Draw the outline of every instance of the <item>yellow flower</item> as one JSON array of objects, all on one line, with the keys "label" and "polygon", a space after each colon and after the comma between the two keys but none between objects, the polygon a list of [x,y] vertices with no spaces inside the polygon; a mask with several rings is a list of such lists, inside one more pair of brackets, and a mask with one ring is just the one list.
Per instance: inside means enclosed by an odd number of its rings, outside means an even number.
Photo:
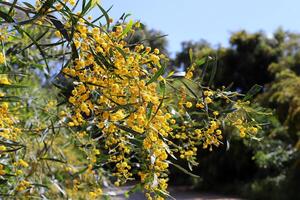
[{"label": "yellow flower", "polygon": [[219,114],[219,112],[218,111],[214,111],[213,114],[213,115],[218,116]]},{"label": "yellow flower", "polygon": [[76,0],[69,0],[70,5],[74,6],[76,2]]},{"label": "yellow flower", "polygon": [[5,57],[3,53],[1,51],[0,54],[0,64],[6,63],[5,62]]},{"label": "yellow flower", "polygon": [[16,173],[16,175],[22,175],[23,173],[23,171],[21,170],[17,170]]},{"label": "yellow flower", "polygon": [[240,131],[240,137],[244,138],[246,136],[245,131]]},{"label": "yellow flower", "polygon": [[56,37],[60,38],[61,36],[61,35],[60,31],[55,31],[54,33]]},{"label": "yellow flower", "polygon": [[172,119],[170,120],[171,124],[176,124],[176,120],[174,119]]},{"label": "yellow flower", "polygon": [[74,97],[70,97],[69,100],[70,103],[75,104],[76,100]]},{"label": "yellow flower", "polygon": [[213,92],[211,91],[206,90],[208,91],[204,91],[204,95],[207,96],[212,96],[213,94]]},{"label": "yellow flower", "polygon": [[92,0],[91,7],[94,7],[95,5],[100,3],[100,0]]},{"label": "yellow flower", "polygon": [[193,77],[193,73],[194,72],[191,71],[187,72],[187,74],[185,76],[186,79],[191,79]]},{"label": "yellow flower", "polygon": [[216,130],[216,134],[219,135],[223,134],[222,133],[222,131],[220,130]]},{"label": "yellow flower", "polygon": [[0,170],[0,176],[1,176],[6,174],[5,170],[1,169]]},{"label": "yellow flower", "polygon": [[99,155],[100,153],[101,152],[97,149],[93,149],[93,153],[96,155]]},{"label": "yellow flower", "polygon": [[197,103],[196,105],[196,109],[197,108],[203,109],[204,107],[205,106],[201,103]]},{"label": "yellow flower", "polygon": [[11,83],[7,76],[6,75],[2,75],[1,77],[0,75],[0,84],[7,85],[11,85]]},{"label": "yellow flower", "polygon": [[250,127],[249,130],[249,132],[253,133],[251,134],[256,134],[258,131],[259,130],[255,127]]},{"label": "yellow flower", "polygon": [[208,104],[212,103],[212,99],[210,97],[206,97],[205,99],[205,103]]},{"label": "yellow flower", "polygon": [[190,108],[194,105],[190,102],[187,102],[186,105],[187,108]]},{"label": "yellow flower", "polygon": [[0,151],[5,151],[6,150],[6,146],[2,145],[0,147]]},{"label": "yellow flower", "polygon": [[60,4],[55,5],[55,7],[58,11],[62,9],[63,8],[63,4],[59,3]]},{"label": "yellow flower", "polygon": [[21,158],[18,162],[19,165],[26,168],[30,165],[27,163],[27,162],[22,159]]}]

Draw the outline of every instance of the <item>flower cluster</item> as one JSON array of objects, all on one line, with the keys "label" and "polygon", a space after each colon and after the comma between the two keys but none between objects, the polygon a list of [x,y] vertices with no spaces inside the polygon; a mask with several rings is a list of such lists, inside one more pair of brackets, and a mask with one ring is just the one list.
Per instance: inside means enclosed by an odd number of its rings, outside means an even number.
[{"label": "flower cluster", "polygon": [[[62,70],[65,76],[72,79],[74,84],[74,88],[71,95],[68,99],[73,108],[74,112],[68,116],[68,125],[71,127],[87,127],[95,126],[100,134],[100,139],[104,146],[102,151],[110,154],[108,162],[115,166],[114,174],[117,179],[114,185],[119,185],[132,178],[132,174],[133,162],[131,158],[134,153],[137,158],[148,160],[148,162],[139,167],[140,174],[143,174],[150,179],[158,178],[157,187],[144,186],[150,190],[158,189],[166,190],[166,180],[162,178],[168,167],[166,160],[167,158],[162,137],[167,137],[172,129],[169,124],[169,120],[171,116],[167,109],[161,106],[164,97],[162,93],[157,92],[160,88],[158,83],[150,80],[162,67],[159,61],[165,57],[159,54],[159,50],[154,48],[153,52],[150,47],[145,47],[141,44],[137,45],[133,48],[129,47],[124,39],[127,35],[123,25],[115,26],[114,31],[108,32],[96,27],[89,29],[82,19],[76,28],[78,30],[74,36],[74,42],[80,53],[78,59],[74,61],[72,65]],[[143,141],[143,146],[144,150],[135,151],[136,146],[132,144],[134,138],[141,138]],[[90,134],[86,137],[94,137]],[[90,160],[96,162],[95,158]],[[163,85],[163,78],[160,78]]]},{"label": "flower cluster", "polygon": [[[177,92],[167,87],[170,80],[163,77],[165,56],[161,54],[158,49],[152,49],[141,44],[129,45],[127,41],[128,35],[133,33],[138,24],[132,22],[115,25],[111,30],[104,27],[91,26],[85,19],[79,18],[76,27],[73,40],[78,57],[69,63],[62,71],[66,79],[72,81],[72,90],[67,97],[71,110],[65,113],[63,119],[70,128],[76,131],[82,146],[86,147],[84,151],[88,152],[88,158],[93,166],[99,166],[102,162],[106,167],[111,169],[115,185],[119,186],[134,178],[135,172],[139,175],[148,199],[157,199],[164,198],[167,193],[168,171],[170,161],[169,156],[175,157],[178,152],[180,158],[185,159],[193,165],[197,165],[196,158],[198,146],[211,151],[213,146],[218,147],[222,142],[222,125],[226,119],[226,114],[221,115],[216,106],[221,101],[229,107],[235,104],[236,94],[227,92],[222,90],[214,91],[207,87],[199,87],[195,93],[187,84],[181,85],[176,96],[172,95]],[[196,108],[197,117],[191,117],[189,113]],[[190,71],[187,80],[193,83],[193,75]]]},{"label": "flower cluster", "polygon": [[[22,130],[18,126],[18,121],[17,117],[12,114],[10,106],[12,104],[8,102],[0,102],[0,177],[7,179],[9,184],[12,184],[18,181],[19,182],[14,191],[22,191],[30,187],[31,184],[27,181],[25,176],[23,175],[29,166],[29,164],[25,161],[17,154],[18,150],[22,148],[22,146],[19,142],[22,134]],[[6,75],[2,75],[0,79],[0,84],[7,85],[11,85],[12,83]],[[0,98],[4,98],[8,96],[0,90]],[[5,192],[5,186],[3,189]],[[0,192],[3,192],[1,188]]]}]

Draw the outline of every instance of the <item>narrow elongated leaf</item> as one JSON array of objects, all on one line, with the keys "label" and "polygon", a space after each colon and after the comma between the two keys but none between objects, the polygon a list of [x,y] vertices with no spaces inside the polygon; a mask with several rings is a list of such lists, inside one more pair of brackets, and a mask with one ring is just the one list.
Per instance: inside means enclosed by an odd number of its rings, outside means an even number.
[{"label": "narrow elongated leaf", "polygon": [[123,32],[120,37],[121,37],[127,34],[132,28],[134,22],[132,21],[134,20],[130,20],[128,24],[126,26]]},{"label": "narrow elongated leaf", "polygon": [[208,84],[208,86],[212,86],[210,85],[212,84],[216,74],[217,70],[217,61],[215,61],[212,67],[212,68],[209,81]]},{"label": "narrow elongated leaf", "polygon": [[120,129],[127,132],[137,135],[142,134],[138,132],[133,130],[130,128],[129,128],[126,126],[120,125],[122,124],[115,123],[116,126]]},{"label": "narrow elongated leaf", "polygon": [[0,17],[4,19],[5,21],[9,23],[13,23],[14,21],[14,20],[11,16],[4,12],[0,10]]},{"label": "narrow elongated leaf", "polygon": [[52,23],[62,35],[66,40],[70,42],[71,40],[71,39],[67,31],[62,23],[54,16],[50,16],[50,20]]},{"label": "narrow elongated leaf", "polygon": [[46,158],[40,158],[40,160],[46,160],[55,162],[64,163],[68,163],[66,161],[54,158],[50,158],[44,157]]},{"label": "narrow elongated leaf", "polygon": [[49,9],[49,7],[50,9],[53,4],[54,6],[54,3],[58,0],[46,0],[41,7],[38,12],[36,16],[32,17],[35,18],[36,18],[40,16],[45,14]]},{"label": "narrow elongated leaf", "polygon": [[16,5],[16,4],[18,0],[14,0],[9,10],[8,15],[10,15],[10,14],[13,10]]},{"label": "narrow elongated leaf", "polygon": [[25,88],[28,86],[18,85],[12,85],[4,84],[0,84],[0,88]]},{"label": "narrow elongated leaf", "polygon": [[198,66],[201,66],[202,65],[206,62],[206,58],[202,58],[198,60],[194,63]]},{"label": "narrow elongated leaf", "polygon": [[254,96],[260,92],[263,87],[259,85],[255,84],[257,85],[255,85],[248,91],[243,99],[245,101],[249,100],[254,97]]},{"label": "narrow elongated leaf", "polygon": [[97,3],[98,8],[99,8],[105,17],[106,21],[107,25],[106,23],[107,31],[109,29],[110,25],[110,19],[108,14],[106,10],[104,9]]},{"label": "narrow elongated leaf", "polygon": [[[11,23],[15,24],[15,22],[13,18],[11,16],[4,12],[0,10],[0,17],[4,19],[7,23]],[[14,29],[15,27],[17,31],[22,35],[22,32],[19,26],[15,25],[14,24]]]},{"label": "narrow elongated leaf", "polygon": [[183,79],[179,79],[182,84],[184,84],[184,85],[189,91],[189,93],[190,91],[197,100],[198,98],[198,96],[194,90],[193,92],[193,89],[186,83],[185,83]]},{"label": "narrow elongated leaf", "polygon": [[115,49],[120,53],[122,53],[120,54],[124,57],[125,61],[127,58],[127,54],[120,48],[116,46],[115,45]]},{"label": "narrow elongated leaf", "polygon": [[[48,32],[48,30],[47,30],[39,36],[36,40],[36,42],[42,39]],[[27,49],[34,45],[36,43],[33,42],[21,50],[19,51],[22,52]]]},{"label": "narrow elongated leaf", "polygon": [[94,1],[96,0],[89,0],[89,1],[83,8],[81,14],[83,16],[87,13],[88,13],[89,10],[93,8],[94,4]]},{"label": "narrow elongated leaf", "polygon": [[161,98],[160,103],[151,119],[148,121],[148,124],[150,124],[150,123],[155,117],[163,104],[163,103],[165,96],[166,83],[163,81],[160,83],[160,90],[162,91],[160,91],[162,94],[162,100]]},{"label": "narrow elongated leaf", "polygon": [[[103,14],[91,22],[93,24],[99,20],[104,16],[106,15]],[[107,13],[114,7],[112,5],[110,8],[106,10],[106,14]]]},{"label": "narrow elongated leaf", "polygon": [[146,116],[148,120],[149,120],[152,114],[152,110],[153,104],[150,102],[147,107],[147,109]]},{"label": "narrow elongated leaf", "polygon": [[44,73],[47,78],[49,75],[48,73],[50,72],[50,68],[48,64],[48,62],[46,58],[46,56],[43,50],[39,45],[35,39],[27,32],[24,30],[21,31],[23,32],[28,36],[38,49],[39,50],[42,57],[46,65],[47,71],[49,72],[45,73]]},{"label": "narrow elongated leaf", "polygon": [[183,172],[191,176],[196,178],[200,178],[201,177],[190,172],[184,168],[179,165],[176,164],[169,161],[167,161],[168,163],[174,166]]},{"label": "narrow elongated leaf", "polygon": [[193,61],[193,51],[190,47],[189,52],[189,57],[191,64]]},{"label": "narrow elongated leaf", "polygon": [[146,84],[146,85],[150,85],[149,84],[156,81],[159,77],[160,76],[164,74],[166,67],[164,64],[154,75]]},{"label": "narrow elongated leaf", "polygon": [[23,4],[27,6],[27,7],[31,9],[35,9],[35,7],[29,3],[27,2],[23,2]]},{"label": "narrow elongated leaf", "polygon": [[83,11],[85,9],[86,5],[86,0],[82,0],[82,6],[81,11]]},{"label": "narrow elongated leaf", "polygon": [[21,98],[17,96],[3,96],[5,97],[0,97],[0,102],[17,102],[21,100]]}]

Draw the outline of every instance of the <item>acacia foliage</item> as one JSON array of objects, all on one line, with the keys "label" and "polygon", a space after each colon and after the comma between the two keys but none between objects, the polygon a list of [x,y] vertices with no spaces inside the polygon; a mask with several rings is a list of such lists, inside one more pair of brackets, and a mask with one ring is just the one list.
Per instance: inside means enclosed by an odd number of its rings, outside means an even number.
[{"label": "acacia foliage", "polygon": [[[199,148],[212,150],[223,143],[222,130],[230,125],[242,138],[247,137],[256,138],[261,126],[255,119],[255,115],[265,114],[251,108],[248,101],[255,91],[255,87],[245,96],[224,87],[213,91],[209,86],[213,77],[206,83],[204,79],[208,60],[195,58],[189,51],[191,65],[185,77],[175,79],[172,72],[166,73],[168,58],[157,50],[146,46],[140,41],[133,43],[128,42],[132,34],[139,29],[140,23],[131,20],[127,22],[124,14],[116,23],[109,17],[108,12],[95,1],[66,1],[46,0],[37,1],[36,5],[25,3],[0,1],[1,7],[0,16],[2,52],[0,56],[1,75],[0,84],[1,89],[0,148],[0,159],[1,197],[6,198],[66,198],[99,199],[110,195],[102,188],[122,185],[135,180],[133,190],[142,189],[148,199],[164,199],[169,196],[167,188],[169,166],[174,165],[191,175],[192,173],[175,164],[173,160],[180,159],[186,160],[191,168],[197,164],[196,156]],[[91,9],[99,9],[102,15],[93,19],[87,15]]]}]

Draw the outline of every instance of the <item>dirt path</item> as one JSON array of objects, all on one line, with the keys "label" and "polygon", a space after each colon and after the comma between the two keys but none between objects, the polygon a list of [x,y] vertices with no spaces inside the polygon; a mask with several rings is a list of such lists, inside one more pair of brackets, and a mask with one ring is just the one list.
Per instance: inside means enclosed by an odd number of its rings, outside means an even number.
[{"label": "dirt path", "polygon": [[[170,191],[171,196],[175,198],[177,200],[242,200],[239,198],[219,195],[207,193],[202,193],[194,191],[185,191],[179,188],[171,188]],[[122,187],[117,190],[113,190],[107,191],[105,192],[111,195],[111,200],[126,200],[124,194],[128,187]],[[128,200],[145,200],[145,198],[141,191],[130,196]]]}]

